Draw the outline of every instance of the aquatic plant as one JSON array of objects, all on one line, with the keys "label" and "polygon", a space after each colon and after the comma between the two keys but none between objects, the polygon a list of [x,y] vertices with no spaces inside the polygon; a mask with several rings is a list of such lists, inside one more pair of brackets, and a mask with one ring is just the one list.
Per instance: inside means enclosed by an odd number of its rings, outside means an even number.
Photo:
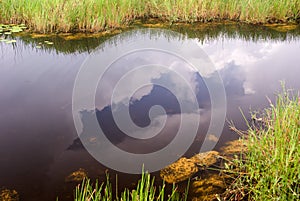
[{"label": "aquatic plant", "polygon": [[75,194],[75,201],[84,201],[88,200],[97,201],[113,201],[111,200],[120,201],[137,201],[135,200],[144,201],[155,201],[153,200],[162,201],[166,200],[169,201],[186,201],[187,199],[188,190],[189,186],[187,188],[184,195],[180,195],[174,183],[171,193],[168,195],[166,195],[166,186],[163,182],[162,186],[156,187],[154,184],[154,176],[152,179],[149,173],[142,172],[141,179],[137,183],[137,187],[132,190],[126,189],[118,195],[117,186],[115,194],[113,192],[112,185],[109,178],[108,173],[106,177],[106,182],[102,182],[100,185],[96,180],[95,184],[91,184],[90,179],[85,179],[81,184],[76,187]]},{"label": "aquatic plant", "polygon": [[12,33],[17,33],[21,32],[28,27],[25,26],[25,24],[19,24],[21,25],[13,24],[0,24],[0,34],[10,35]]},{"label": "aquatic plant", "polygon": [[181,0],[177,1],[171,0],[112,0],[108,1],[102,0],[75,0],[71,1],[61,0],[34,0],[30,1],[14,0],[2,0],[0,3],[0,22],[5,23],[16,23],[14,24],[24,23],[29,26],[32,31],[45,32],[70,32],[74,31],[89,32],[95,32],[113,28],[126,26],[131,23],[136,19],[157,18],[171,23],[178,22],[204,22],[218,20],[229,20],[253,23],[282,22],[299,22],[300,16],[300,0],[267,0],[263,1],[259,0],[195,0]]},{"label": "aquatic plant", "polygon": [[16,43],[16,41],[15,39],[10,37],[12,35],[10,34],[18,33],[24,31],[27,27],[26,28],[25,24],[15,25],[17,24],[0,24],[0,42],[11,43]]},{"label": "aquatic plant", "polygon": [[256,121],[255,125],[250,125],[246,135],[247,139],[246,142],[248,150],[242,158],[238,158],[235,162],[235,170],[238,176],[234,183],[226,194],[231,194],[230,199],[235,201],[238,196],[240,199],[245,198],[252,200],[278,200],[283,201],[287,200],[291,201],[300,199],[300,137],[300,103],[299,94],[294,93],[290,90],[285,90],[278,95],[275,106],[270,100],[270,107],[265,110],[263,114],[259,117],[255,113],[252,118]]}]

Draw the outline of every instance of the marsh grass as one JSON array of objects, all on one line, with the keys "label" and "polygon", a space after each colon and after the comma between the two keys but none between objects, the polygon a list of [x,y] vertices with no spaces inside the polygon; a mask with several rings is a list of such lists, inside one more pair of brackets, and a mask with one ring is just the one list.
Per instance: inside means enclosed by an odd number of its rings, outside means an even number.
[{"label": "marsh grass", "polygon": [[170,22],[204,22],[218,20],[230,20],[254,23],[279,22],[298,21],[300,16],[300,0],[294,0],[218,0],[142,0],[52,0],[33,0],[29,1],[17,0],[0,0],[0,23],[13,23],[17,24],[24,23],[34,31],[43,32],[70,32],[74,31],[91,32],[95,32],[125,26],[131,23],[136,19],[158,18]]},{"label": "marsh grass", "polygon": [[287,200],[291,201],[300,199],[300,111],[300,101],[299,94],[296,94],[289,90],[284,89],[283,93],[277,95],[276,105],[270,101],[270,107],[265,110],[262,116],[259,117],[254,113],[254,119],[258,119],[261,123],[249,126],[246,143],[249,151],[242,157],[235,161],[238,171],[238,177],[231,187],[231,194],[231,200],[237,200],[236,197],[252,200],[272,200],[283,201]]},{"label": "marsh grass", "polygon": [[185,195],[180,195],[174,183],[171,193],[167,195],[166,192],[166,188],[165,183],[158,187],[154,186],[154,176],[152,179],[149,173],[145,173],[143,172],[140,179],[137,184],[136,188],[132,190],[126,189],[118,195],[118,190],[116,187],[116,191],[117,192],[113,193],[113,189],[108,174],[106,177],[106,182],[99,184],[96,180],[95,184],[91,184],[89,179],[84,180],[81,185],[78,185],[75,191],[75,201],[88,201],[86,200],[95,201],[155,201],[186,201],[188,192],[189,184],[188,186],[184,194]]}]

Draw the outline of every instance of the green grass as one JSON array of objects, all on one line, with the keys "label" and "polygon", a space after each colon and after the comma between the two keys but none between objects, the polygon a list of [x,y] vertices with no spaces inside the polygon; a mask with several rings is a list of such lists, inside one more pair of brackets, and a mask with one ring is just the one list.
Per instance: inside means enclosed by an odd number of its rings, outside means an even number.
[{"label": "green grass", "polygon": [[0,23],[13,23],[17,24],[24,23],[33,31],[42,32],[70,32],[74,31],[91,32],[95,32],[113,28],[125,26],[131,23],[136,19],[157,18],[171,23],[176,22],[205,22],[215,20],[230,20],[257,23],[298,21],[300,16],[300,0],[175,0],[92,0],[33,0],[29,1],[17,0],[0,0]]},{"label": "green grass", "polygon": [[112,185],[110,182],[108,174],[107,177],[107,181],[100,184],[96,181],[96,183],[92,185],[89,179],[84,180],[81,185],[77,186],[75,193],[75,201],[88,201],[86,200],[95,201],[155,201],[187,201],[188,186],[184,194],[185,195],[180,195],[174,183],[172,190],[170,194],[166,195],[166,187],[164,182],[162,186],[158,187],[158,192],[156,186],[154,186],[154,178],[151,178],[150,173],[142,173],[141,179],[138,182],[136,188],[132,190],[126,189],[118,195],[117,188],[115,193],[113,193]]},{"label": "green grass", "polygon": [[270,107],[264,111],[263,115],[259,119],[262,123],[259,125],[251,126],[248,131],[247,142],[248,151],[243,158],[236,161],[239,171],[239,176],[232,186],[232,191],[235,195],[231,197],[232,201],[238,195],[250,200],[263,201],[267,200],[286,201],[300,200],[300,100],[299,95],[287,90],[283,90],[285,91],[277,96],[276,104],[270,103]]}]

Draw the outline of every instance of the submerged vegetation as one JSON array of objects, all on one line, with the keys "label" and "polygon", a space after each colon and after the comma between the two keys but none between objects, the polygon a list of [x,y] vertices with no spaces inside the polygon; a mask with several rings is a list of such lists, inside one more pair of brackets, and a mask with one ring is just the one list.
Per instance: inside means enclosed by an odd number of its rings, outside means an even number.
[{"label": "submerged vegetation", "polygon": [[137,19],[141,19],[156,18],[170,23],[179,22],[205,22],[223,20],[227,20],[240,21],[248,23],[263,23],[286,22],[299,22],[300,18],[300,0],[267,0],[263,1],[259,0],[189,0],[185,1],[163,0],[110,0],[112,1],[102,0],[97,1],[91,0],[76,0],[72,1],[66,0],[34,0],[30,1],[14,0],[0,0],[0,23],[26,24],[32,31],[44,32],[71,32],[75,31],[88,32],[96,32],[118,27],[127,26]]},{"label": "submerged vegetation", "polygon": [[238,170],[238,176],[228,192],[235,195],[230,198],[235,201],[237,197],[249,200],[278,200],[283,201],[287,200],[291,201],[300,199],[300,137],[300,101],[299,94],[293,94],[292,91],[284,90],[284,92],[277,96],[277,100],[274,106],[270,101],[270,107],[265,110],[262,116],[254,115],[255,124],[249,126],[247,133],[245,142],[247,146],[248,151],[243,154],[242,158],[235,161],[236,166]]}]

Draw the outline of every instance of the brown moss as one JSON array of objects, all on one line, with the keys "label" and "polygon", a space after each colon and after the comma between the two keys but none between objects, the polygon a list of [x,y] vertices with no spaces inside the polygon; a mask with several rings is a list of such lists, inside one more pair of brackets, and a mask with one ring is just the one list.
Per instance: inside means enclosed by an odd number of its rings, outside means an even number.
[{"label": "brown moss", "polygon": [[226,182],[225,182],[227,178],[226,175],[215,173],[208,175],[204,178],[197,180],[192,183],[192,192],[194,196],[193,201],[207,200],[208,201],[216,200],[216,199],[220,193],[221,194],[225,191],[226,187]]},{"label": "brown moss", "polygon": [[198,169],[195,163],[190,159],[188,159],[184,157],[183,157],[179,159],[179,160],[172,164],[166,167],[160,171],[160,175],[162,179],[169,183],[176,183],[182,181],[183,181],[189,178],[198,171]]},{"label": "brown moss", "polygon": [[206,166],[206,167],[210,166],[214,164],[218,161],[218,157],[220,154],[219,152],[215,151],[210,151],[208,152],[200,153],[195,155],[191,158],[190,159],[199,166]]},{"label": "brown moss", "polygon": [[0,201],[19,201],[19,195],[16,190],[2,189],[4,190],[0,190]]},{"label": "brown moss", "polygon": [[226,145],[221,148],[221,150],[222,154],[226,156],[229,156],[246,152],[248,150],[247,148],[246,141],[242,139],[237,139],[239,140],[230,141],[225,144]]},{"label": "brown moss", "polygon": [[266,24],[265,26],[269,28],[279,32],[284,32],[282,33],[295,30],[299,25],[295,24]]},{"label": "brown moss", "polygon": [[83,168],[79,168],[79,170],[73,172],[65,178],[65,182],[80,182],[85,178],[87,177],[87,173]]},{"label": "brown moss", "polygon": [[216,163],[218,160],[219,152],[215,151],[210,151],[208,152],[200,153],[196,155],[189,159],[183,157],[174,163],[166,167],[160,171],[160,175],[162,179],[169,183],[175,183],[186,180],[187,179],[194,175],[195,173],[199,171],[198,166],[203,166],[207,167],[212,165]]}]

